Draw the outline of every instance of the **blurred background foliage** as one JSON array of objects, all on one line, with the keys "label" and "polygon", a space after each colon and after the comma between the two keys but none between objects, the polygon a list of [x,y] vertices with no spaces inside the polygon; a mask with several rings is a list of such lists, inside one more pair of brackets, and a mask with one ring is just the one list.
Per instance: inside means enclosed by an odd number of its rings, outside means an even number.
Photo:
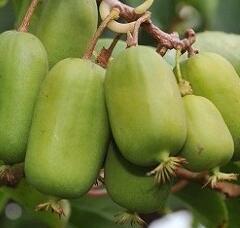
[{"label": "blurred background foliage", "polygon": [[[231,33],[240,33],[240,13],[239,15],[240,4],[239,0],[191,0],[155,0],[155,1],[151,9],[152,15],[152,20],[162,29],[167,32],[177,31],[182,35],[186,29],[191,27],[197,32],[208,30],[216,30]],[[21,9],[22,8],[29,3],[29,0],[0,0],[0,32],[14,27],[14,23],[19,16],[19,14],[22,14]],[[122,1],[132,6],[137,6],[142,1],[138,0],[124,0]]]},{"label": "blurred background foliage", "polygon": [[[130,227],[128,226],[119,226],[114,223],[114,214],[124,210],[114,203],[106,196],[100,198],[96,198],[85,196],[78,200],[71,201],[71,210],[68,202],[65,202],[66,216],[62,219],[50,214],[33,212],[36,204],[44,202],[49,197],[40,193],[31,187],[23,180],[16,189],[4,187],[0,187],[0,228],[10,228],[33,227],[38,228],[51,227],[58,228],[66,226],[70,228],[78,227],[107,228]],[[238,34],[240,33],[240,0],[155,0],[154,4],[151,9],[152,15],[152,20],[162,29],[167,32],[177,31],[182,36],[187,28],[193,28],[196,32],[211,31],[219,31]],[[161,211],[156,215],[144,218],[150,221],[154,218],[163,216],[167,213],[184,209],[191,211],[194,217],[193,222],[193,227],[197,227],[201,224],[208,228],[223,227],[228,223],[231,228],[240,228],[239,216],[240,204],[239,199],[226,200],[224,196],[208,189],[202,190],[201,186],[195,184],[191,184],[181,192],[170,197],[165,211]],[[204,33],[198,37],[205,41],[195,44],[202,50],[212,50],[214,45],[215,50],[230,60],[240,74],[240,39],[238,35],[229,35],[225,40],[225,34],[217,33],[209,38],[208,33]],[[30,0],[0,0],[0,32],[14,28],[24,13],[23,9],[29,4]],[[145,44],[154,45],[151,38],[141,32],[141,42]],[[142,1],[138,0],[124,0],[124,2],[132,6],[137,6]],[[229,164],[228,169],[233,167],[235,172],[240,170],[240,164]]]},{"label": "blurred background foliage", "polygon": [[[157,24],[165,31],[170,32],[176,31],[182,34],[186,29],[191,27],[197,32],[208,30],[216,30],[235,33],[240,33],[240,24],[238,23],[240,18],[239,10],[240,8],[240,0],[227,0],[229,1],[221,0],[155,0],[155,1],[151,9],[152,15],[152,20]],[[125,2],[133,6],[139,5],[139,0],[126,0]]]}]

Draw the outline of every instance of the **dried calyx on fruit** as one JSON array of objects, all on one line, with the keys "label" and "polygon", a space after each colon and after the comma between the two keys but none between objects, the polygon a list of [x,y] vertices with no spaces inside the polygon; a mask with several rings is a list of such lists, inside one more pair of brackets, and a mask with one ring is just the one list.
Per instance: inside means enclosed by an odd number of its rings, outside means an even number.
[{"label": "dried calyx on fruit", "polygon": [[[228,163],[232,158],[234,150],[234,145],[232,136],[221,114],[215,105],[208,99],[202,96],[192,95],[196,92],[191,87],[189,82],[184,79],[181,70],[181,66],[179,60],[179,52],[176,55],[176,66],[175,71],[176,77],[180,87],[182,82],[186,82],[192,94],[186,93],[181,86],[180,90],[182,93],[186,116],[187,118],[187,139],[179,155],[183,157],[188,161],[185,167],[192,171],[198,172],[209,171],[213,171],[213,174],[209,177],[205,184],[206,185],[210,184],[214,188],[217,182],[223,180],[236,180],[237,176],[236,174],[227,174],[219,172],[219,167]],[[191,57],[188,61],[196,57]],[[197,69],[193,69],[194,72]]]},{"label": "dried calyx on fruit", "polygon": [[109,64],[106,75],[105,86],[105,94],[110,123],[112,130],[113,136],[120,151],[125,158],[134,164],[141,166],[149,167],[158,166],[152,170],[149,168],[148,175],[155,175],[157,183],[166,182],[174,174],[174,170],[186,161],[182,158],[174,157],[179,151],[185,142],[186,136],[186,120],[182,101],[175,77],[169,65],[150,47],[138,46],[132,47],[123,51]]},{"label": "dried calyx on fruit", "polygon": [[[141,224],[145,222],[139,217],[138,213],[145,214],[155,212],[160,210],[164,208],[166,202],[170,191],[171,184],[167,183],[160,186],[156,185],[154,181],[154,177],[150,177],[146,176],[148,168],[135,165],[126,160],[121,154],[114,143],[112,143],[109,148],[105,164],[105,180],[106,188],[112,200],[121,206],[127,209],[128,211],[117,215],[116,220],[117,223],[126,223],[128,222],[134,224],[136,223]],[[127,182],[127,188],[125,187]]]}]

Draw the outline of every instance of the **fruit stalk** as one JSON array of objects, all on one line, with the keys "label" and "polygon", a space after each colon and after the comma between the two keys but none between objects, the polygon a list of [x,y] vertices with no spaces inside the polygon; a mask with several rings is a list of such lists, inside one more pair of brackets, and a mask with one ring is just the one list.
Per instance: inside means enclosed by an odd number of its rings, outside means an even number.
[{"label": "fruit stalk", "polygon": [[175,62],[176,66],[176,78],[178,83],[180,83],[183,79],[181,72],[180,66],[179,61],[180,63],[181,50],[179,49],[177,50],[176,51],[176,58]]},{"label": "fruit stalk", "polygon": [[18,29],[19,32],[28,32],[28,28],[29,28],[30,21],[37,6],[39,2],[39,0],[32,0],[32,1],[25,15],[21,24]]},{"label": "fruit stalk", "polygon": [[118,42],[121,36],[121,34],[117,34],[115,38],[113,40],[109,47],[107,49],[103,47],[101,51],[97,57],[96,62],[98,64],[102,67],[106,69],[110,58],[114,49]]},{"label": "fruit stalk", "polygon": [[176,74],[175,72],[177,82],[178,82],[179,89],[182,96],[183,97],[187,95],[189,95],[193,94],[193,91],[191,86],[189,82],[185,80],[184,79],[182,75],[180,65],[181,49],[177,49],[176,52],[175,62],[176,68]]},{"label": "fruit stalk", "polygon": [[99,38],[102,34],[106,27],[107,27],[108,23],[114,19],[117,19],[119,16],[119,10],[117,8],[113,8],[108,16],[103,20],[93,37],[83,57],[85,59],[90,59],[93,53],[95,47]]},{"label": "fruit stalk", "polygon": [[134,28],[132,32],[132,34],[130,30],[127,34],[127,45],[128,47],[137,46],[138,44],[139,30],[141,26],[145,21],[149,20],[151,15],[150,12],[147,12],[141,16],[136,22],[134,26]]}]

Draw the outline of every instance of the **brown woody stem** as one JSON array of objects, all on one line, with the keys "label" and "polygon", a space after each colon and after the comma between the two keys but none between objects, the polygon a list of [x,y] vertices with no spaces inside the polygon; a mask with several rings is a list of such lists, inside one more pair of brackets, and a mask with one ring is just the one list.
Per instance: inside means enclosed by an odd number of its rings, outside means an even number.
[{"label": "brown woody stem", "polygon": [[[204,172],[198,173],[192,172],[186,169],[180,167],[178,168],[177,168],[175,172],[178,177],[185,180],[189,181],[196,182],[200,183],[201,185],[205,185],[208,180],[209,176],[208,172]],[[222,181],[224,182],[219,182],[217,183],[213,186],[212,187],[210,183],[205,187],[208,187],[223,193],[229,197],[232,198],[239,197],[240,195],[240,187],[238,184],[234,184],[227,182]],[[172,191],[174,192],[179,191],[187,185],[187,182],[185,185],[177,183],[173,188]]]},{"label": "brown woody stem", "polygon": [[19,32],[28,32],[28,28],[29,28],[30,21],[37,6],[39,2],[39,0],[32,0],[32,1],[23,19],[21,24],[18,29]]},{"label": "brown woody stem", "polygon": [[151,13],[149,12],[147,12],[138,19],[137,20],[135,24],[134,29],[132,33],[133,34],[131,34],[130,30],[128,34],[127,45],[128,47],[135,46],[139,45],[138,44],[139,31],[142,24],[146,21],[150,19]]},{"label": "brown woody stem", "polygon": [[[180,179],[178,183],[172,188],[172,191],[175,192],[182,190],[189,182],[196,182],[201,184],[202,185],[206,183],[209,177],[209,176],[208,172],[202,172],[200,173],[192,172],[184,168],[179,167],[175,171],[176,176]],[[19,183],[24,176],[24,165],[25,164],[21,163],[13,166],[1,166],[0,184],[5,186],[14,187]],[[235,184],[227,182],[217,182],[213,188],[214,189],[225,194],[229,197],[231,198],[235,198],[240,196],[240,186],[237,184]],[[108,193],[102,189],[94,187],[88,194],[88,195],[93,196],[97,196],[97,197],[106,195]],[[207,187],[212,188],[210,184],[205,187]]]},{"label": "brown woody stem", "polygon": [[[189,57],[190,56],[198,52],[198,51],[193,48],[192,46],[193,44],[196,40],[196,36],[195,32],[191,29],[187,30],[185,34],[185,38],[181,40],[175,33],[169,34],[164,32],[159,28],[149,19],[144,23],[142,25],[146,32],[147,32],[157,41],[159,49],[161,54],[164,55],[168,49],[181,49],[182,53],[188,52]],[[120,17],[124,19],[128,22],[136,21],[138,18],[142,16],[143,15],[138,15],[134,12],[134,8],[122,3],[118,0],[105,0],[106,3],[112,8],[118,8],[120,11]]]},{"label": "brown woody stem", "polygon": [[96,62],[98,64],[104,68],[107,68],[108,63],[114,49],[121,36],[121,34],[118,34],[114,39],[109,47],[109,48],[105,49],[107,48],[103,47],[100,53],[97,57]]},{"label": "brown woody stem", "polygon": [[117,8],[113,8],[110,13],[102,22],[98,28],[91,41],[83,57],[85,59],[89,59],[91,58],[96,45],[98,40],[101,36],[103,32],[107,26],[109,22],[113,20],[118,18],[120,13],[118,9]]}]

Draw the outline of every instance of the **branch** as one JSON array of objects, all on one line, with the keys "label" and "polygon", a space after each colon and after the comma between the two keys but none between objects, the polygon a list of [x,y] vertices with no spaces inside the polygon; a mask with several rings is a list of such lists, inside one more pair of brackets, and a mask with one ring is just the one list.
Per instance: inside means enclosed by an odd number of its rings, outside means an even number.
[{"label": "branch", "polygon": [[132,33],[130,31],[127,35],[127,45],[128,47],[137,46],[138,44],[138,40],[139,32],[141,25],[145,22],[150,19],[151,14],[148,12],[147,12],[141,16],[136,22]]},{"label": "branch", "polygon": [[206,181],[208,176],[208,172],[203,172],[199,173],[195,172],[192,172],[184,168],[179,167],[179,168],[176,169],[175,172],[178,177],[183,179],[192,180]]},{"label": "branch", "polygon": [[[208,172],[202,172],[200,173],[192,172],[186,169],[182,168],[177,168],[175,172],[176,172],[177,177],[181,178],[181,179],[185,180],[184,185],[183,182],[181,183],[182,180],[179,181],[172,189],[173,192],[176,192],[181,190],[187,185],[187,182],[191,181],[197,182],[203,185],[205,185],[209,177]],[[215,184],[213,188],[211,187],[211,183],[205,186],[223,193],[226,195],[231,198],[238,197],[240,196],[240,185],[235,184],[227,182],[219,182]]]},{"label": "branch", "polygon": [[[195,48],[194,50],[192,46],[196,40],[196,36],[195,32],[191,29],[187,30],[185,34],[185,38],[181,40],[175,33],[169,34],[164,32],[159,28],[149,19],[144,23],[142,25],[145,30],[157,41],[158,45],[159,48],[164,50],[173,49],[180,49],[183,53],[188,52],[189,56],[194,54],[198,52]],[[141,15],[136,14],[133,7],[127,6],[129,5],[124,4],[118,0],[103,0],[112,8],[118,8],[120,11],[120,17],[124,19],[128,22],[136,21]],[[167,52],[165,51],[164,51],[160,53],[163,55]]]},{"label": "branch", "polygon": [[235,198],[240,196],[240,186],[236,184],[234,184],[227,182],[220,182],[216,184],[215,189],[225,194],[229,197],[231,198]]},{"label": "branch", "polygon": [[[24,176],[24,165],[25,164],[21,163],[13,166],[2,166],[1,168],[0,179],[0,186],[2,185],[11,187],[15,187],[21,180]],[[198,173],[192,172],[186,169],[182,168],[177,168],[176,173],[177,177],[181,178],[180,179],[175,186],[172,187],[171,191],[173,192],[177,192],[181,190],[191,181],[199,183],[203,185],[205,184],[209,176],[207,172]],[[235,198],[240,196],[240,186],[236,184],[234,184],[227,182],[217,182],[213,189],[223,193],[229,197],[231,198]],[[88,193],[89,196],[98,197],[104,196],[104,195],[108,194],[101,184],[98,186],[93,186],[92,188]],[[206,187],[212,188],[210,184],[209,183]]]},{"label": "branch", "polygon": [[[199,183],[203,186],[205,185],[208,180],[209,176],[208,172],[203,172],[199,173],[195,172],[192,172],[184,168],[177,168],[175,171],[176,175],[180,180],[171,188],[171,192],[174,193],[180,191],[190,183],[188,182],[195,182]],[[240,196],[240,187],[239,185],[227,182],[219,182],[212,188],[211,184],[204,186],[213,189],[222,193],[231,198],[235,198]],[[107,193],[103,185],[101,184],[97,186],[93,186],[89,192],[88,193],[89,196],[96,197],[101,197],[107,195]]]},{"label": "branch", "polygon": [[39,2],[39,0],[32,0],[32,1],[23,19],[21,24],[18,29],[19,32],[28,32],[28,28],[29,28],[30,21],[37,6]]},{"label": "branch", "polygon": [[117,8],[113,8],[110,13],[102,22],[95,33],[85,53],[83,57],[85,59],[89,59],[91,58],[96,45],[99,38],[100,37],[110,21],[114,19],[119,17],[119,10]]}]

